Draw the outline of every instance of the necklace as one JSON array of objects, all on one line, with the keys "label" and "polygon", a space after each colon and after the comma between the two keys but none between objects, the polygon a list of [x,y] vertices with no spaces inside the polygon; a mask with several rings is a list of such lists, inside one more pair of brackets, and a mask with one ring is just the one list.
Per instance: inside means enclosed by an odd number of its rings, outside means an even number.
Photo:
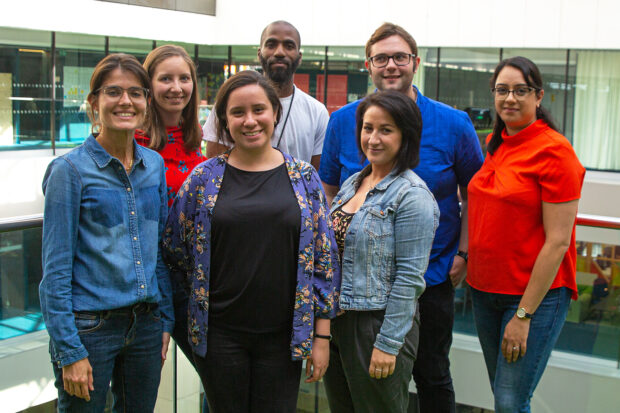
[{"label": "necklace", "polygon": [[132,157],[129,163],[129,166],[124,168],[126,169],[125,170],[129,173],[131,171],[133,164],[134,160],[133,157]]},{"label": "necklace", "polygon": [[274,148],[278,148],[281,142],[289,117],[293,104],[295,93],[296,88],[294,86],[293,88],[293,92],[291,97],[291,101],[287,112],[279,138],[277,144]]}]

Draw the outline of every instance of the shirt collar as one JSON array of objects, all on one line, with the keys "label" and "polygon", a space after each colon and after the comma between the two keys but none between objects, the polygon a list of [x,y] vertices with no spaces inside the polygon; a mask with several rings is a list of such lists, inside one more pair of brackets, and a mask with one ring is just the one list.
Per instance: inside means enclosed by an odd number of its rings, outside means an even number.
[{"label": "shirt collar", "polygon": [[[84,143],[86,149],[100,169],[105,167],[116,158],[112,157],[97,141],[95,137],[91,134]],[[146,169],[147,163],[143,153],[144,148],[136,144],[135,139],[133,143],[134,153],[133,152],[134,160],[134,165],[137,166],[142,163]]]}]

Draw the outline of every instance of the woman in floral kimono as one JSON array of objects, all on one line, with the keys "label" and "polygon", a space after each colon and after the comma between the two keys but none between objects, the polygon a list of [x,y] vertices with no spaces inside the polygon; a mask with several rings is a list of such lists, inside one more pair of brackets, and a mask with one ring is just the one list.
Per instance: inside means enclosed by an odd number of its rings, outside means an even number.
[{"label": "woman in floral kimono", "polygon": [[232,77],[222,86],[216,99],[217,130],[220,138],[234,144],[233,149],[196,167],[179,191],[169,216],[164,237],[165,258],[172,271],[172,278],[184,285],[190,295],[188,313],[188,334],[196,363],[212,412],[295,412],[302,360],[306,359],[306,382],[313,382],[321,379],[327,368],[329,357],[330,321],[337,314],[340,277],[336,246],[323,190],[316,172],[309,163],[296,160],[271,146],[273,130],[280,118],[280,104],[276,92],[264,77],[253,71],[243,71]]}]

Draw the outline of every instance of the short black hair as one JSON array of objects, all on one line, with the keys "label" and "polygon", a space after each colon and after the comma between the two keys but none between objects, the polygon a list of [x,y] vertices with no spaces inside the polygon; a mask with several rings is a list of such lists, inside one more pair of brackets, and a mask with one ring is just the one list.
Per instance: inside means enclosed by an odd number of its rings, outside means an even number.
[{"label": "short black hair", "polygon": [[362,150],[361,135],[364,115],[369,108],[375,106],[381,108],[390,114],[401,133],[402,137],[401,145],[397,154],[394,169],[396,173],[401,173],[408,169],[415,168],[419,162],[419,155],[422,127],[422,117],[419,109],[416,103],[409,97],[401,92],[390,90],[380,91],[369,96],[360,103],[356,112],[356,136],[358,149],[362,155],[362,160],[367,159]]},{"label": "short black hair", "polygon": [[264,39],[268,29],[272,26],[277,25],[285,25],[290,27],[295,32],[297,39],[297,49],[299,50],[301,46],[301,41],[300,34],[296,27],[294,26],[290,23],[286,21],[282,20],[277,20],[267,25],[263,30],[261,34],[260,43],[260,47],[262,47],[264,42]]}]

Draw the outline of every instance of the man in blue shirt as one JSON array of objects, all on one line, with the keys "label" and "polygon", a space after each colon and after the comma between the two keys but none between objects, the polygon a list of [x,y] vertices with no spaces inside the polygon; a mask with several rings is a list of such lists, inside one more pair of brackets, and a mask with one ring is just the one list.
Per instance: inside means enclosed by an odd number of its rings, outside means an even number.
[{"label": "man in blue shirt", "polygon": [[[420,153],[420,164],[414,170],[425,182],[434,195],[440,209],[440,221],[435,237],[425,278],[427,286],[419,302],[421,320],[420,339],[417,357],[413,372],[417,388],[420,412],[455,412],[455,398],[449,367],[449,352],[452,340],[452,329],[454,317],[454,289],[465,277],[468,245],[467,238],[467,184],[481,166],[483,158],[477,135],[469,118],[465,113],[423,96],[412,83],[413,77],[420,64],[416,41],[402,27],[386,22],[374,32],[366,45],[367,67],[377,90],[398,90],[415,100],[422,114],[423,126]],[[336,195],[341,184],[351,175],[362,169],[366,163],[361,163],[355,136],[355,113],[360,100],[345,106],[332,114],[327,129],[319,172],[329,201]]]}]

